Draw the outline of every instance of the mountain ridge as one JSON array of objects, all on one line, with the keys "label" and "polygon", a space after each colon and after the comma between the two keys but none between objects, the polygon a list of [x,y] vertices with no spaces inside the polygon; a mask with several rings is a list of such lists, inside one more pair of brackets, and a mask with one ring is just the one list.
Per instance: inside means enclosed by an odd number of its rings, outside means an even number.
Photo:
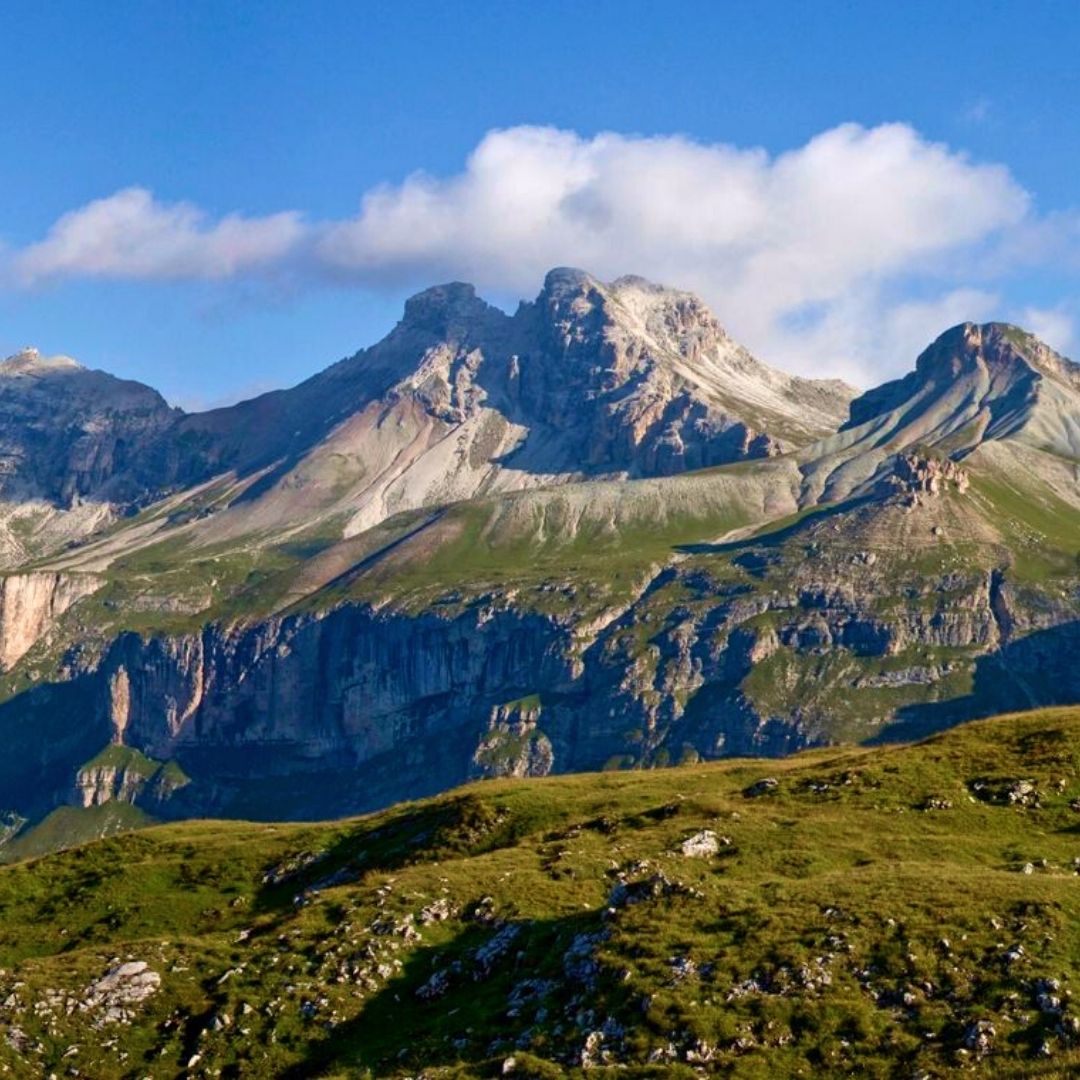
[{"label": "mountain ridge", "polygon": [[[1019,329],[994,324],[953,327],[922,353],[913,374],[853,400],[825,386],[834,415],[784,427],[809,387],[766,368],[731,341],[699,300],[628,276],[607,285],[579,271],[558,270],[512,315],[491,307],[460,282],[423,291],[384,340],[299,385],[229,409],[179,419],[197,478],[66,547],[20,562],[5,575],[0,632],[0,733],[13,753],[0,784],[26,836],[58,805],[83,807],[88,794],[147,816],[324,816],[371,809],[480,776],[652,767],[686,755],[783,754],[809,745],[901,737],[1012,707],[1080,701],[1076,674],[1064,664],[1080,621],[1080,478],[1068,451],[1080,405],[1071,364]],[[767,413],[780,446],[746,441]],[[731,392],[755,415],[735,422],[723,396]],[[99,759],[112,744],[134,757],[123,767]],[[708,455],[735,446],[735,461],[710,465]]]},{"label": "mountain ridge", "polygon": [[[127,506],[137,508],[171,492],[225,473],[258,479],[242,498],[257,501],[264,527],[282,527],[303,511],[326,515],[353,505],[352,533],[374,525],[391,513],[501,489],[508,490],[600,475],[661,475],[775,452],[835,427],[853,391],[838,382],[802,380],[774,372],[733,343],[697,298],[629,277],[607,286],[582,271],[563,269],[550,272],[538,297],[510,316],[480,299],[472,286],[456,282],[426,290],[407,300],[403,317],[384,339],[293,387],[205,413],[164,413],[137,448],[158,485],[141,473],[128,478]],[[106,429],[117,424],[126,403],[115,399],[81,421]],[[97,483],[103,502],[120,479],[105,475]],[[41,495],[63,501],[61,494],[46,488]],[[115,382],[115,396],[133,384]],[[109,379],[86,372],[80,381]],[[734,392],[721,381],[738,382]],[[96,494],[92,484],[80,497]]]}]

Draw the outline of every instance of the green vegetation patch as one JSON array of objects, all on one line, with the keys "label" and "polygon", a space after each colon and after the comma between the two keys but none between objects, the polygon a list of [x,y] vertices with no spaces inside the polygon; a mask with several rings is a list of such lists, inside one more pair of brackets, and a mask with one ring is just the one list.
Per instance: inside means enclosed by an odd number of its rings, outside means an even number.
[{"label": "green vegetation patch", "polygon": [[485,783],[360,819],[320,826],[198,822],[148,828],[0,870],[0,1061],[18,1075],[78,1074],[96,1077],[173,1077],[182,1073],[288,1077],[807,1076],[1070,1076],[1080,1069],[1079,1017],[1073,998],[1080,981],[1080,899],[1074,862],[1080,854],[1080,710],[1063,708],[975,723],[910,747],[815,751],[782,761],[735,761],[648,771]]}]

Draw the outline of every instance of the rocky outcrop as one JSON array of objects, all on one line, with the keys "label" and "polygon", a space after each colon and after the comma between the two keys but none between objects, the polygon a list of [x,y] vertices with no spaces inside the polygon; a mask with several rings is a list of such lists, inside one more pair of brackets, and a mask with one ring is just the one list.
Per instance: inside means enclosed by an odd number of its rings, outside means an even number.
[{"label": "rocky outcrop", "polygon": [[72,801],[76,806],[91,807],[114,801],[118,802],[135,803],[145,786],[147,777],[138,769],[118,767],[113,765],[97,764],[80,769],[76,775]]},{"label": "rocky outcrop", "polygon": [[[851,402],[849,418],[838,434],[799,453],[805,479],[803,499],[805,506],[865,494],[876,488],[891,470],[898,454],[913,453],[922,463],[932,458],[943,468],[948,460],[967,466],[974,457],[996,456],[999,469],[1034,474],[1033,479],[1065,486],[1073,503],[1079,476],[1069,464],[1080,457],[1080,368],[1019,328],[999,323],[980,325],[966,323],[946,331],[920,355],[911,374],[870,390]],[[964,478],[958,474],[952,483],[962,487]]]},{"label": "rocky outcrop", "polygon": [[554,753],[550,740],[538,727],[543,709],[539,695],[504,704],[492,710],[487,729],[472,757],[473,776],[544,776],[551,772],[555,764]]},{"label": "rocky outcrop", "polygon": [[155,813],[191,781],[175,762],[162,763],[150,759],[136,749],[115,743],[77,770],[69,803],[86,808],[111,802],[121,802],[139,805]]},{"label": "rocky outcrop", "polygon": [[0,671],[7,671],[48,631],[55,621],[76,602],[101,587],[102,579],[94,575],[50,572],[33,572],[0,576]]},{"label": "rocky outcrop", "polygon": [[139,1005],[159,991],[162,981],[161,976],[144,961],[127,961],[110,969],[86,988],[82,998],[75,1006],[79,1012],[90,1014],[95,1028],[109,1025],[130,1024],[137,1014]]},{"label": "rocky outcrop", "polygon": [[919,495],[938,495],[948,490],[953,490],[963,495],[971,485],[968,473],[952,459],[928,456],[911,451],[899,455],[889,480],[895,491],[911,497],[912,501],[917,501]]}]

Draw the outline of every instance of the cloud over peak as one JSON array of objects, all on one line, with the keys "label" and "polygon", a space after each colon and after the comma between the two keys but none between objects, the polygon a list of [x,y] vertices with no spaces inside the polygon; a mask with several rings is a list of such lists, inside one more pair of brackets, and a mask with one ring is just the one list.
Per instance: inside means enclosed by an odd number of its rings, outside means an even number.
[{"label": "cloud over peak", "polygon": [[421,173],[364,192],[356,217],[312,223],[294,211],[259,217],[232,215],[214,221],[189,203],[160,203],[144,188],[128,188],[61,216],[42,240],[9,256],[9,277],[25,285],[71,277],[216,280],[283,274],[310,284],[334,280],[372,289],[418,286],[449,278],[464,279],[499,295],[531,293],[551,265],[580,265],[605,278],[633,272],[702,293],[733,333],[769,360],[788,367],[866,379],[892,373],[943,327],[929,324],[947,314],[981,319],[999,303],[986,280],[1005,271],[989,254],[1038,225],[1027,193],[1002,165],[977,163],[899,123],[869,128],[844,123],[781,155],[672,136],[645,137],[604,133],[588,138],[556,128],[525,126],[489,132],[472,151],[459,173],[443,178]]}]

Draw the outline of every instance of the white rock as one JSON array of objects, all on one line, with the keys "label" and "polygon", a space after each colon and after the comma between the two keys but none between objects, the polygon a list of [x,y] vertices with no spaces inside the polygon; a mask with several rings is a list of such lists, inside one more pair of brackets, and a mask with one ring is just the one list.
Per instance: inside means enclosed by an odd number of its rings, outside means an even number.
[{"label": "white rock", "polygon": [[709,857],[718,853],[720,846],[720,841],[716,833],[710,830],[701,830],[684,840],[681,845],[682,855],[689,857]]}]

